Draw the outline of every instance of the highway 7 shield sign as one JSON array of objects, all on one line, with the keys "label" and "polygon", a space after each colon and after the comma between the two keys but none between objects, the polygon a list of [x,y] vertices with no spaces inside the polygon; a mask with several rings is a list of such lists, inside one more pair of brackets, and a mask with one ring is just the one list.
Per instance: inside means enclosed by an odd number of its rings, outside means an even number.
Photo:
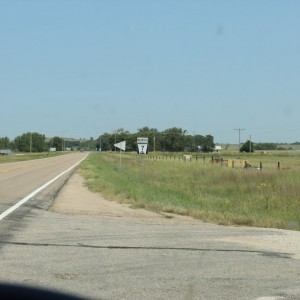
[{"label": "highway 7 shield sign", "polygon": [[138,153],[141,154],[146,154],[148,151],[148,138],[140,137],[137,138],[138,149]]}]

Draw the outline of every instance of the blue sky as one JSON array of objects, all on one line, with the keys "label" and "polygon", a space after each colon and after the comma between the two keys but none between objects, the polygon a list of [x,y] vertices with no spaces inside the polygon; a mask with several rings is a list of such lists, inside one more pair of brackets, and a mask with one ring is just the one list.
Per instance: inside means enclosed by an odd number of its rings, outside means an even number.
[{"label": "blue sky", "polygon": [[235,0],[134,0],[0,0],[0,136],[7,136],[11,139],[27,131],[35,131],[49,136],[80,137],[98,137],[101,133],[112,132],[120,127],[135,133],[138,128],[146,126],[160,130],[177,127],[187,130],[189,134],[213,135],[216,143],[238,143],[238,133],[234,128],[243,128],[240,141],[246,141],[251,134],[253,142],[291,142],[300,141],[300,17],[300,1],[292,0]]}]

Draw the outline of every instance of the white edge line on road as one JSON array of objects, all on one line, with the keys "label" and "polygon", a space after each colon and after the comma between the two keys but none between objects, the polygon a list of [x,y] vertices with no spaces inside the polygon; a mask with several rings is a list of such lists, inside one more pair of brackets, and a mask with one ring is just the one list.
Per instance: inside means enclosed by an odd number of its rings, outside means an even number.
[{"label": "white edge line on road", "polygon": [[34,191],[27,196],[11,207],[1,214],[0,215],[0,221],[2,220],[10,214],[33,197],[38,193],[47,187],[59,178],[77,166],[88,156],[88,153],[85,157],[75,164],[66,170],[61,173],[57,176],[51,180]]}]

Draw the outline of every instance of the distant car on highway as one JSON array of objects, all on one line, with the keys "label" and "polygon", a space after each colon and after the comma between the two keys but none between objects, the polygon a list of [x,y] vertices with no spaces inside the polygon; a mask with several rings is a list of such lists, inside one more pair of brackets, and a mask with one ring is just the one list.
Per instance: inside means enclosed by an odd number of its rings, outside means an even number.
[{"label": "distant car on highway", "polygon": [[1,149],[0,151],[0,155],[8,155],[12,153],[13,152],[9,149]]}]

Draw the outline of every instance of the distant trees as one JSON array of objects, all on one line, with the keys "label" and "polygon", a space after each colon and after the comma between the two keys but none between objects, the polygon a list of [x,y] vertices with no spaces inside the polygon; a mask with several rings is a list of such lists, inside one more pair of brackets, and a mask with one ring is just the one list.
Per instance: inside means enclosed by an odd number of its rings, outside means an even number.
[{"label": "distant trees", "polygon": [[203,152],[212,152],[215,147],[214,139],[212,135],[207,135],[205,136],[198,136],[198,143],[201,148]]},{"label": "distant trees", "polygon": [[97,143],[91,136],[90,140],[84,139],[77,140],[77,139],[68,138],[64,138],[56,136],[52,138],[51,138],[48,143],[48,149],[51,148],[55,148],[57,152],[58,151],[64,151],[68,149],[74,150],[79,149],[87,149],[85,150],[92,149],[92,150],[96,149],[96,143]]},{"label": "distant trees", "polygon": [[10,142],[8,137],[3,137],[1,138],[0,139],[0,149],[9,149],[10,147]]},{"label": "distant trees", "polygon": [[64,142],[62,138],[57,136],[53,137],[48,143],[48,148],[56,148],[57,151],[62,151],[64,147],[63,144]]},{"label": "distant trees", "polygon": [[139,128],[136,133],[130,133],[122,128],[117,130],[112,133],[103,133],[97,140],[97,142],[102,151],[110,151],[114,150],[114,144],[126,140],[126,149],[130,151],[136,151],[138,147],[137,144],[137,137],[147,137],[149,141],[148,146],[149,151],[183,152],[182,151],[194,152],[198,150],[201,146],[201,151],[208,152],[212,151],[215,146],[213,136],[209,135],[204,136],[200,135],[188,135],[185,129],[174,127],[159,132],[158,129],[146,127]]},{"label": "distant trees", "polygon": [[[66,139],[56,136],[55,136],[47,141],[45,135],[39,133],[33,132],[27,132],[15,138],[14,143],[10,142],[11,149],[17,150],[21,152],[40,152],[49,151],[50,148],[54,148],[58,151],[63,151],[67,149],[88,149],[95,150],[97,141],[92,138],[90,140],[84,139]],[[2,137],[0,139],[0,147],[1,145]]]},{"label": "distant trees", "polygon": [[255,145],[255,150],[277,150],[278,148],[277,144],[273,143],[258,143],[256,144]]},{"label": "distant trees", "polygon": [[250,153],[254,152],[254,148],[255,148],[253,143],[249,140],[247,140],[242,146],[240,149],[241,152],[245,152],[249,153],[252,152]]},{"label": "distant trees", "polygon": [[281,150],[286,150],[286,148],[280,147],[278,147],[278,145],[274,143],[253,143],[249,140],[247,140],[242,146],[240,149],[241,152],[245,152],[250,153],[248,152],[253,152],[256,150],[264,151]]},{"label": "distant trees", "polygon": [[14,143],[14,147],[20,151],[23,152],[42,152],[47,150],[47,145],[45,141],[45,135],[40,134],[36,132],[27,132],[15,138]]},{"label": "distant trees", "polygon": [[163,151],[176,152],[184,151],[185,150],[186,140],[185,136],[186,132],[187,131],[180,128],[172,127],[174,128],[167,129],[164,131],[160,133],[158,141],[160,143],[160,147]]},{"label": "distant trees", "polygon": [[131,151],[137,151],[138,147],[137,142],[138,137],[148,137],[148,151],[184,152],[182,151],[191,152],[200,151],[208,152],[212,151],[215,145],[213,136],[209,135],[189,135],[186,130],[176,127],[169,128],[163,131],[158,131],[158,129],[145,126],[146,127],[139,128],[136,133],[131,133],[123,128],[119,128],[111,133],[107,133],[101,134],[98,138],[82,139],[64,138],[57,136],[46,139],[45,135],[35,132],[28,132],[16,137],[12,143],[7,137],[0,138],[0,148],[4,149],[8,148],[22,152],[38,152],[49,151],[49,148],[56,148],[57,151],[65,150],[66,148],[74,150],[78,149],[93,150],[111,151],[115,150],[114,144],[118,143],[122,141],[126,141],[126,150]]}]

